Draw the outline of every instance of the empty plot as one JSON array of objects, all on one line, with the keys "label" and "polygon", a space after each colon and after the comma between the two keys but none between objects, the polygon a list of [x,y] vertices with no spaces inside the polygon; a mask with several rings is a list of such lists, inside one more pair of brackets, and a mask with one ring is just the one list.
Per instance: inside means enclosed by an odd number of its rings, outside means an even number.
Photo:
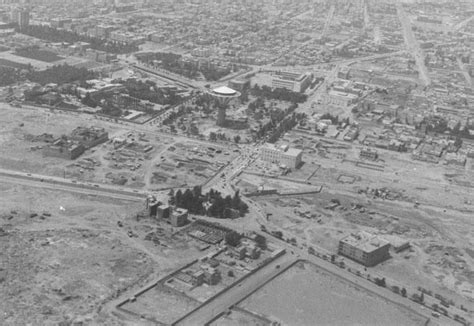
[{"label": "empty plot", "polygon": [[251,296],[240,305],[243,309],[263,315],[272,320],[278,321],[286,325],[405,325],[424,325],[426,319],[404,308],[385,300],[379,296],[320,269],[310,263],[300,262],[288,270]]}]

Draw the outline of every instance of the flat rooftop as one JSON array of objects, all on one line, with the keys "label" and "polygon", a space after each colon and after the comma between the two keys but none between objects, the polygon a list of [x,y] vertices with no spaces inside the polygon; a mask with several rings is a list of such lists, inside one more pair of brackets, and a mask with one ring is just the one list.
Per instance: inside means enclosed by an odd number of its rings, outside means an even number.
[{"label": "flat rooftop", "polygon": [[302,150],[294,148],[289,147],[289,145],[285,145],[277,146],[273,144],[267,143],[266,142],[263,146],[263,148],[272,149],[270,150],[278,151],[284,153],[289,156],[293,156],[295,157],[301,154],[302,152]]},{"label": "flat rooftop", "polygon": [[374,251],[389,244],[387,241],[367,232],[362,231],[360,232],[351,234],[344,238],[340,240],[342,242],[363,251],[364,252],[369,253]]}]

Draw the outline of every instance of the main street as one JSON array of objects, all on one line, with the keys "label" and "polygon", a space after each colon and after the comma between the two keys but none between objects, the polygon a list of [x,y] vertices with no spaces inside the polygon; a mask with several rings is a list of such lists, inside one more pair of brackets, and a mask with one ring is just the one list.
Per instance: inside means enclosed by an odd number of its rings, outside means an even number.
[{"label": "main street", "polygon": [[405,42],[407,49],[413,56],[416,62],[418,69],[419,77],[425,86],[430,85],[431,81],[429,77],[428,70],[424,62],[425,56],[414,34],[409,17],[406,12],[405,12],[401,3],[397,3],[397,12],[399,20],[402,26],[403,33]]}]

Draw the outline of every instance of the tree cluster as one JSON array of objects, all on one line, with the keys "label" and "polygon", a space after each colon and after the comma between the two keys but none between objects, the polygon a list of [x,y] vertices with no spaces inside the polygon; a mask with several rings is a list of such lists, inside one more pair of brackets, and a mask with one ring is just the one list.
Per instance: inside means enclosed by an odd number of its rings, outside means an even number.
[{"label": "tree cluster", "polygon": [[234,247],[236,247],[240,245],[241,240],[243,236],[239,233],[235,231],[231,231],[231,232],[226,233],[225,237],[225,241],[227,245]]},{"label": "tree cluster", "polygon": [[350,119],[348,117],[344,119],[339,119],[339,116],[337,115],[333,115],[330,113],[325,113],[319,118],[322,120],[330,120],[332,124],[336,125],[343,124],[348,124],[350,123]]},{"label": "tree cluster", "polygon": [[201,73],[207,81],[212,81],[218,80],[230,73],[230,69],[221,69],[211,66],[212,65],[198,67],[195,63],[183,61],[181,55],[172,53],[157,52],[155,53],[145,53],[137,54],[136,57],[139,61],[162,68],[173,73],[181,75],[191,79],[198,78]]},{"label": "tree cluster", "polygon": [[77,68],[69,65],[63,64],[65,65],[56,65],[42,71],[30,71],[26,76],[26,78],[33,82],[35,82],[43,85],[51,83],[54,83],[59,85],[79,81],[77,82],[83,83],[87,80],[96,78],[97,74],[88,70],[85,68]]},{"label": "tree cluster", "polygon": [[240,216],[244,216],[248,211],[248,205],[243,202],[240,197],[237,190],[232,198],[229,194],[227,197],[222,197],[221,193],[212,189],[211,189],[208,195],[211,205],[208,210],[207,215],[212,217],[224,219],[233,218],[232,210],[238,211]]},{"label": "tree cluster", "polygon": [[149,101],[153,103],[164,105],[177,105],[182,98],[177,94],[176,90],[165,88],[159,88],[154,81],[147,80],[145,81],[133,79],[128,79],[126,80],[116,80],[115,82],[120,83],[125,86],[129,95],[138,99],[143,100]]},{"label": "tree cluster", "polygon": [[261,87],[256,84],[251,90],[251,94],[258,97],[263,97],[269,99],[284,101],[288,101],[294,103],[304,103],[307,99],[307,95],[300,93],[295,92],[282,88],[277,88],[272,90],[272,88],[265,85]]},{"label": "tree cluster", "polygon": [[430,117],[425,119],[421,124],[426,124],[426,131],[430,133],[434,133],[441,134],[448,133],[454,137],[459,138],[474,139],[474,136],[470,134],[469,130],[474,130],[474,126],[467,126],[461,130],[461,123],[459,122],[453,127],[449,129],[447,120],[441,117]]},{"label": "tree cluster", "polygon": [[0,66],[0,77],[1,75],[0,82],[0,87],[1,87],[13,84],[23,79],[19,69],[12,68],[10,67],[6,67]]},{"label": "tree cluster", "polygon": [[289,131],[295,127],[300,121],[306,120],[306,115],[303,113],[294,114],[298,104],[294,103],[290,107],[285,110],[275,109],[271,111],[270,116],[271,120],[265,124],[260,126],[256,133],[256,137],[259,139],[264,138],[269,142],[273,143],[277,141],[283,134]]},{"label": "tree cluster", "polygon": [[60,43],[60,42],[64,43],[85,42],[89,43],[92,49],[97,50],[118,54],[122,54],[134,52],[139,50],[138,46],[119,42],[109,41],[105,39],[92,37],[78,34],[74,32],[64,30],[60,30],[52,27],[40,25],[31,25],[17,30],[17,32],[51,42]]},{"label": "tree cluster", "polygon": [[[171,203],[178,207],[187,209],[190,213],[198,215],[203,215],[207,213],[208,216],[219,218],[233,218],[232,210],[237,210],[240,216],[244,216],[248,211],[248,207],[241,199],[237,190],[233,197],[229,195],[223,198],[221,193],[212,189],[206,194],[202,194],[201,186],[196,186],[192,189],[187,189],[183,192],[179,190],[171,195]],[[204,203],[210,203],[207,212],[204,207]]]}]

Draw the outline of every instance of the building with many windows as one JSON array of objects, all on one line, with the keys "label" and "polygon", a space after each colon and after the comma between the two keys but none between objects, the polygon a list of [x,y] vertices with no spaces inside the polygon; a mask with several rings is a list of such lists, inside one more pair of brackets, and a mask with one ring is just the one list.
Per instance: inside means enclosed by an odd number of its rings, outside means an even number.
[{"label": "building with many windows", "polygon": [[278,71],[272,73],[271,86],[273,88],[282,88],[287,89],[294,92],[303,92],[310,86],[313,76],[311,73],[300,73],[290,72]]},{"label": "building with many windows", "polygon": [[272,144],[266,143],[261,147],[260,154],[260,158],[264,161],[275,163],[290,168],[297,168],[301,164],[302,160],[302,150],[290,148],[289,145],[276,146]]},{"label": "building with many windows", "polygon": [[339,244],[338,253],[364,265],[368,267],[374,266],[390,257],[389,253],[390,243],[378,237],[367,232],[362,231],[357,233],[351,234],[340,240]]}]

